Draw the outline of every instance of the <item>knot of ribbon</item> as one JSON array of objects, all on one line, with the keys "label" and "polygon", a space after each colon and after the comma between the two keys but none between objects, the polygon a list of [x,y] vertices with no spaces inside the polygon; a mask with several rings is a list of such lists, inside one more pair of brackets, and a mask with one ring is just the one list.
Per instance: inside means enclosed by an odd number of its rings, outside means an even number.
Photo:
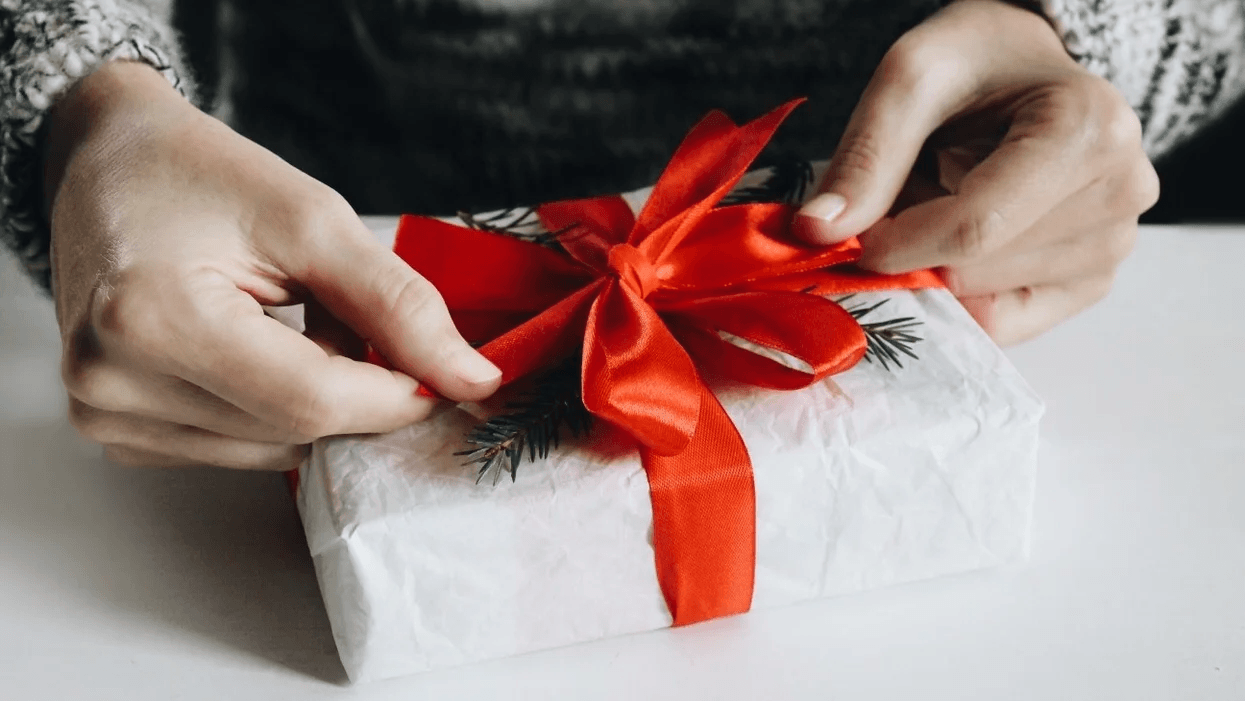
[{"label": "knot of ribbon", "polygon": [[628,243],[621,243],[610,247],[608,254],[608,267],[617,276],[620,281],[641,298],[647,298],[652,291],[656,289],[658,281],[656,269],[652,262],[638,249]]},{"label": "knot of ribbon", "polygon": [[[929,270],[894,276],[868,274],[847,265],[860,255],[856,239],[827,247],[811,247],[793,240],[788,233],[793,207],[779,204],[717,205],[733,189],[780,124],[802,100],[795,100],[741,127],[716,110],[701,120],[681,143],[638,216],[620,196],[554,202],[536,209],[544,227],[560,234],[561,251],[501,235],[414,216],[402,217],[394,250],[440,290],[460,331],[500,368],[507,383],[582,349],[582,397],[589,412],[622,428],[636,440],[651,491],[656,575],[676,626],[745,611],[751,606],[755,565],[755,496],[750,456],[737,429],[702,377],[702,373],[766,388],[795,390],[852,367],[864,354],[867,340],[853,317],[824,296],[869,290],[939,286],[942,282]],[[725,334],[773,349],[802,361],[807,370],[778,362],[726,340]]]}]

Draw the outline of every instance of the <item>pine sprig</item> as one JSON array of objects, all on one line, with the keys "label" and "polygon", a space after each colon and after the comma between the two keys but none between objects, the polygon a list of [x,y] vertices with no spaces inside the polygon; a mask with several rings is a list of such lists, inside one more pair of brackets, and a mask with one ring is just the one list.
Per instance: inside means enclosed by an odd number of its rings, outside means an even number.
[{"label": "pine sprig", "polygon": [[802,202],[809,187],[813,181],[814,173],[812,165],[809,161],[795,157],[787,157],[775,163],[764,180],[760,184],[736,189],[721,200],[720,205],[724,206],[751,203],[775,203],[798,204]]},{"label": "pine sprig", "polygon": [[[495,486],[506,471],[515,481],[518,467],[526,453],[529,463],[548,456],[551,450],[557,448],[564,428],[575,438],[591,431],[592,416],[583,404],[580,382],[580,359],[576,355],[535,380],[530,391],[505,404],[505,412],[480,423],[469,432],[465,440],[471,447],[454,454],[467,458],[463,465],[478,465],[477,483],[493,470]],[[866,361],[880,363],[884,369],[902,368],[901,355],[919,359],[912,349],[922,338],[912,333],[922,322],[911,316],[864,322],[865,317],[881,308],[888,300],[848,306],[855,294],[835,299],[860,325],[867,338]],[[814,173],[810,162],[801,159],[789,158],[776,164],[761,184],[737,189],[722,200],[721,205],[771,202],[797,204],[802,201],[813,180]],[[500,234],[557,249],[562,248],[558,238],[577,228],[576,223],[555,232],[548,232],[541,223],[534,207],[508,209],[485,216],[459,211],[458,216],[467,227]]]},{"label": "pine sprig", "polygon": [[865,359],[870,362],[878,361],[884,369],[890,370],[889,362],[902,369],[900,354],[906,355],[915,360],[920,358],[912,351],[912,346],[924,339],[911,332],[923,323],[913,317],[900,317],[874,322],[861,322],[862,318],[883,306],[888,300],[884,299],[873,304],[845,305],[856,295],[848,295],[835,300],[850,314],[857,320],[866,335],[867,343]]},{"label": "pine sprig", "polygon": [[[465,438],[471,447],[453,454],[467,458],[463,465],[478,465],[477,483],[494,470],[494,486],[499,482],[502,474],[508,472],[513,482],[525,454],[530,462],[547,457],[558,446],[564,429],[573,437],[585,435],[591,430],[592,416],[583,404],[580,381],[580,359],[576,355],[536,379],[531,390],[506,404],[506,411],[475,426]],[[899,317],[872,322],[861,320],[887,303],[886,299],[870,304],[848,305],[856,295],[848,295],[834,300],[858,321],[867,338],[866,361],[880,363],[887,371],[893,365],[902,369],[901,354],[919,360],[911,348],[923,339],[912,332],[923,323],[913,317]]]},{"label": "pine sprig", "polygon": [[532,390],[505,405],[507,412],[491,418],[475,426],[465,439],[472,447],[454,454],[468,458],[463,465],[478,465],[477,483],[491,470],[495,470],[493,483],[497,484],[503,472],[508,472],[514,482],[518,467],[526,451],[529,462],[547,457],[551,449],[558,446],[562,429],[566,428],[572,437],[584,435],[591,429],[592,417],[583,404],[580,383],[580,362],[577,355],[537,379]]},{"label": "pine sprig", "polygon": [[572,225],[555,232],[547,231],[541,223],[534,207],[505,209],[489,215],[475,215],[466,211],[458,211],[457,216],[466,226],[475,229],[504,235],[556,249],[561,248],[557,238],[577,225]]}]

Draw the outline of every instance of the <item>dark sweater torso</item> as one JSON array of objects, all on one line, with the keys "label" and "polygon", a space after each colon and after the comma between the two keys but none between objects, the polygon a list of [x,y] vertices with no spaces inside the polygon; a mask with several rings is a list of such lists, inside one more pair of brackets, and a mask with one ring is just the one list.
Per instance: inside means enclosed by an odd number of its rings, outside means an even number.
[{"label": "dark sweater torso", "polygon": [[237,0],[221,39],[233,66],[219,96],[229,104],[229,119],[238,129],[345,195],[359,211],[444,213],[624,190],[651,184],[686,130],[709,109],[722,108],[738,120],[748,119],[797,95],[811,98],[782,129],[768,155],[796,153],[815,159],[829,156],[875,64],[898,36],[937,9],[938,0],[575,0],[510,0],[479,3],[508,9],[487,12],[460,0]]}]

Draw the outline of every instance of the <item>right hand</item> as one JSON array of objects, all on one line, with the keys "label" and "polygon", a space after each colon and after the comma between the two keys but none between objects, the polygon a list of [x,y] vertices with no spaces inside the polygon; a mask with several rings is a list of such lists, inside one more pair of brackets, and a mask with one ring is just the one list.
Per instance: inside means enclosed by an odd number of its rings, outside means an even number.
[{"label": "right hand", "polygon": [[[72,423],[117,462],[142,465],[209,464],[237,468],[286,469],[297,466],[312,439],[333,434],[385,432],[422,419],[435,401],[416,393],[421,381],[453,400],[480,400],[497,389],[501,373],[459,336],[436,289],[377,241],[341,196],[189,104],[155,71],[140,63],[112,62],[79,83],[53,110],[48,138],[46,192],[51,206],[53,285],[63,342],[62,368]],[[306,334],[301,334],[267,315],[262,307],[306,303]],[[401,371],[390,371],[359,360],[367,342],[374,346]]]},{"label": "right hand", "polygon": [[[1143,148],[1141,123],[1117,88],[1086,69],[1068,54],[1060,36],[1041,15],[1005,0],[955,0],[900,38],[882,60],[856,108],[828,170],[822,194],[806,204],[796,230],[814,244],[827,245],[860,235],[860,267],[885,274],[935,267],[963,306],[1001,346],[1036,336],[1105,296],[1137,236],[1139,215],[1157,202],[1159,180]],[[924,152],[936,155],[937,167],[913,170]]]}]

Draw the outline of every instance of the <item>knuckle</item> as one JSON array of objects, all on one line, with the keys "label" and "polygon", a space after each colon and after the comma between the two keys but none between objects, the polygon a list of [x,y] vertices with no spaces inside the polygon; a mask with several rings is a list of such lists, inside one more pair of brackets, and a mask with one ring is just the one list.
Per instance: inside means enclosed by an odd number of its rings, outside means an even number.
[{"label": "knuckle", "polygon": [[310,442],[318,438],[335,434],[339,424],[335,402],[330,401],[323,389],[312,385],[304,390],[300,399],[291,403],[282,423],[279,428],[298,438],[302,442]]},{"label": "knuckle", "polygon": [[160,295],[145,293],[139,284],[128,279],[114,284],[110,293],[98,299],[94,312],[95,324],[101,335],[126,345],[148,349],[166,336],[161,328],[162,324],[159,303]]},{"label": "knuckle", "polygon": [[98,356],[86,354],[73,349],[67,349],[61,359],[61,372],[62,382],[71,398],[94,405],[103,403],[108,393],[106,376],[107,372]]},{"label": "knuckle", "polygon": [[833,177],[837,180],[856,180],[870,176],[878,171],[882,161],[882,147],[876,134],[865,129],[854,129],[843,135],[843,139],[833,158],[831,169]]},{"label": "knuckle", "polygon": [[348,229],[345,225],[357,218],[354,211],[345,198],[328,186],[316,183],[286,198],[287,219],[292,222],[292,232],[295,240],[304,243],[332,246],[343,231]]},{"label": "knuckle", "polygon": [[1137,228],[1135,225],[1118,228],[1110,232],[1105,238],[1105,253],[1112,268],[1116,267],[1130,255],[1135,245],[1137,234]]},{"label": "knuckle", "polygon": [[384,305],[381,318],[389,325],[406,325],[415,321],[422,327],[439,326],[448,316],[445,310],[443,299],[433,285],[421,276],[413,274],[403,276],[390,285],[383,295]]},{"label": "knuckle", "polygon": [[1100,141],[1102,146],[1108,150],[1113,151],[1140,147],[1142,136],[1142,128],[1139,117],[1124,100],[1110,87],[1111,95],[1103,100],[1104,104],[1101,108],[1100,127]]},{"label": "knuckle", "polygon": [[1038,94],[1038,102],[1045,107],[1033,113],[1031,117],[1042,131],[1049,132],[1064,141],[1080,146],[1092,142],[1095,129],[1092,104],[1097,100],[1085,80],[1048,86]]},{"label": "knuckle", "polygon": [[1161,185],[1159,177],[1154,167],[1147,158],[1141,157],[1139,164],[1132,169],[1129,189],[1132,196],[1132,213],[1137,215],[1148,210],[1156,205],[1161,193]]},{"label": "knuckle", "polygon": [[69,402],[67,413],[70,424],[84,437],[96,443],[110,443],[115,442],[114,437],[102,412],[81,401],[71,398]]},{"label": "knuckle", "polygon": [[906,34],[893,44],[880,61],[875,71],[875,80],[901,92],[918,93],[945,77],[950,78],[957,74],[955,67],[956,53],[947,51],[943,41],[929,41],[922,31],[914,31]]},{"label": "knuckle", "polygon": [[1002,216],[995,210],[991,209],[981,213],[975,213],[961,219],[955,226],[946,240],[944,253],[958,260],[967,261],[979,259],[997,249],[1003,225]]},{"label": "knuckle", "polygon": [[[428,419],[436,405],[433,400],[426,401],[414,411],[404,423],[405,424],[422,422]],[[394,426],[394,430],[403,426]]]},{"label": "knuckle", "polygon": [[1115,279],[1115,274],[1113,271],[1094,278],[1086,285],[1086,299],[1089,304],[1095,304],[1101,301],[1108,296],[1114,285]]},{"label": "knuckle", "polygon": [[878,80],[902,89],[914,89],[919,85],[924,72],[922,62],[929,53],[924,44],[910,34],[900,38],[884,55],[877,67],[875,74]]},{"label": "knuckle", "polygon": [[1160,185],[1158,177],[1148,160],[1142,158],[1125,171],[1107,181],[1109,189],[1105,203],[1107,211],[1120,218],[1134,220],[1158,201]]},{"label": "knuckle", "polygon": [[905,265],[903,261],[895,257],[886,256],[878,258],[869,263],[867,270],[884,275],[897,275],[914,271],[914,267],[910,264]]},{"label": "knuckle", "polygon": [[1139,118],[1116,88],[1103,78],[1093,75],[1082,75],[1067,84],[1067,89],[1060,92],[1059,104],[1063,127],[1087,138],[1091,146],[1109,152],[1140,148],[1142,131]]}]

